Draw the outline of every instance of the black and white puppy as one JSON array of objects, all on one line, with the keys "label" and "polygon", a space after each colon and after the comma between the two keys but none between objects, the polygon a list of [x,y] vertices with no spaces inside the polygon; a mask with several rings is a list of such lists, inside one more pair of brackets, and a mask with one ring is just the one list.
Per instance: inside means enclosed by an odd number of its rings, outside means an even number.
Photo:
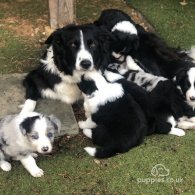
[{"label": "black and white puppy", "polygon": [[139,39],[137,35],[138,33],[136,28],[137,24],[131,19],[129,15],[120,10],[114,9],[108,9],[103,11],[97,21],[93,22],[98,26],[102,26],[111,32],[113,36],[111,47],[112,51],[112,55],[120,61],[124,61],[124,55],[129,55],[135,52],[136,51],[139,44]]},{"label": "black and white puppy", "polygon": [[147,92],[139,86],[134,83],[128,81],[118,74],[112,72],[107,69],[103,72],[106,79],[98,72],[91,72],[84,75],[78,85],[84,95],[84,106],[86,117],[86,121],[80,121],[79,126],[83,131],[86,136],[92,138],[93,143],[103,147],[104,148],[96,148],[86,147],[85,150],[92,156],[100,158],[110,157],[118,153],[126,152],[132,147],[140,144],[145,136],[153,133],[170,134],[181,136],[185,135],[184,131],[176,127],[175,121],[172,115],[165,115],[163,109],[156,108],[151,102],[153,102]]},{"label": "black and white puppy", "polygon": [[81,97],[81,93],[76,83],[80,80],[80,76],[83,72],[90,71],[94,69],[98,69],[103,66],[107,65],[107,56],[108,58],[107,49],[109,40],[109,36],[107,32],[98,27],[93,24],[87,24],[78,26],[74,25],[69,25],[63,28],[59,29],[52,33],[46,41],[48,48],[44,56],[41,60],[41,65],[36,69],[30,72],[25,78],[23,83],[26,89],[26,101],[24,105],[23,110],[29,111],[33,111],[36,105],[37,99],[41,98],[45,98],[58,99],[69,104],[73,103]]},{"label": "black and white puppy", "polygon": [[43,170],[39,168],[36,164],[34,157],[38,156],[33,152],[37,152],[43,154],[52,152],[52,144],[54,140],[54,133],[57,133],[60,129],[60,122],[54,115],[47,116],[34,112],[30,112],[28,113],[21,113],[17,115],[9,115],[4,118],[0,120],[0,166],[2,170],[7,171],[11,171],[11,164],[8,162],[11,160],[19,160],[27,170],[33,177],[40,177],[44,174]]},{"label": "black and white puppy", "polygon": [[149,73],[144,72],[135,62],[130,56],[127,56],[126,61],[126,66],[125,68],[123,63],[123,65],[111,65],[111,69],[118,66],[117,71],[122,75],[129,81],[135,82],[137,85],[145,89],[149,93],[151,100],[157,109],[155,110],[161,110],[160,107],[163,107],[164,111],[164,115],[169,115],[173,115],[174,120],[176,120],[175,124],[180,128],[185,129],[190,129],[195,128],[195,112],[193,107],[190,103],[187,98],[185,98],[181,92],[181,89],[177,89],[179,88],[175,85],[175,83],[161,76],[156,76]]},{"label": "black and white puppy", "polygon": [[86,147],[85,150],[92,156],[99,158],[105,158],[113,156],[118,153],[122,153],[126,152],[131,148],[136,146],[142,143],[144,138],[147,133],[147,122],[144,113],[140,107],[132,97],[132,96],[124,91],[122,84],[118,83],[111,83],[107,82],[105,78],[97,71],[88,72],[83,75],[81,81],[78,85],[84,96],[84,106],[86,117],[86,121],[80,121],[79,126],[83,131],[86,136],[92,139],[94,144],[102,147],[100,148]]}]

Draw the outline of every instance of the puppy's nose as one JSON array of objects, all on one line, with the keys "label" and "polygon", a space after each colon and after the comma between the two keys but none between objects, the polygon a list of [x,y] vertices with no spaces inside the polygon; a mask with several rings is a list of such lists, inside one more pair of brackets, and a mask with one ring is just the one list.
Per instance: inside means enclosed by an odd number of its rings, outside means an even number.
[{"label": "puppy's nose", "polygon": [[87,69],[91,66],[91,61],[89,60],[82,60],[80,63],[82,67],[82,68]]},{"label": "puppy's nose", "polygon": [[48,146],[45,146],[40,149],[44,152],[47,152],[49,148]]},{"label": "puppy's nose", "polygon": [[191,96],[190,99],[191,101],[195,101],[195,96]]}]

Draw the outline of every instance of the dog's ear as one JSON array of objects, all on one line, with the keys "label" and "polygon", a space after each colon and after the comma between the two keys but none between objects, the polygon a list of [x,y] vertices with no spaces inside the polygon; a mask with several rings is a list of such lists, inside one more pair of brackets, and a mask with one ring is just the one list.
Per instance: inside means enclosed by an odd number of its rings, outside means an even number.
[{"label": "dog's ear", "polygon": [[61,36],[62,32],[64,32],[70,28],[75,26],[75,24],[70,24],[62,28],[60,28],[56,30],[49,36],[45,42],[45,44],[49,44],[47,45],[53,44],[51,43],[55,40],[58,41],[59,40],[60,41]]},{"label": "dog's ear", "polygon": [[176,83],[176,85],[179,85],[184,79],[186,75],[187,69],[185,68],[181,68],[183,69],[179,69],[176,73],[176,75],[173,79],[174,83]]},{"label": "dog's ear", "polygon": [[50,45],[55,41],[53,40],[58,41],[60,41],[62,29],[58,29],[52,33],[47,39],[45,42],[45,44]]},{"label": "dog's ear", "polygon": [[36,120],[40,118],[39,116],[35,116],[31,117],[28,117],[21,122],[19,126],[20,129],[23,135],[25,135],[31,132],[34,124]]},{"label": "dog's ear", "polygon": [[59,134],[61,127],[61,123],[59,119],[54,115],[49,115],[48,118],[50,122],[51,122],[53,127],[56,133],[57,131]]}]

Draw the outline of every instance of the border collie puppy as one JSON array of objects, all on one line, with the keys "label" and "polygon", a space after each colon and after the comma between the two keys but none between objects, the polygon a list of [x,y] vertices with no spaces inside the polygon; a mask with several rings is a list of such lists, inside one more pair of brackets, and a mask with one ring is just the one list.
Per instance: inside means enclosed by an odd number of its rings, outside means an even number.
[{"label": "border collie puppy", "polygon": [[91,156],[95,156],[97,158],[105,158],[114,156],[118,153],[122,153],[126,152],[131,148],[136,146],[142,143],[145,136],[147,132],[147,122],[144,114],[142,110],[130,94],[128,94],[124,91],[123,86],[119,83],[110,83],[98,72],[94,71],[92,72],[88,72],[83,75],[81,81],[78,85],[84,96],[84,105],[85,113],[87,118],[86,121],[80,121],[79,126],[83,131],[86,136],[92,139],[94,144],[101,146],[101,148],[97,148],[87,147],[85,149]]},{"label": "border collie puppy", "polygon": [[113,37],[112,44],[111,49],[112,47],[112,55],[120,61],[124,61],[124,55],[127,55],[132,53],[136,51],[139,44],[139,40],[137,34],[137,27],[136,29],[137,24],[131,19],[129,15],[120,10],[114,9],[108,9],[103,11],[97,21],[93,22],[98,26],[102,26],[104,27],[112,33]]},{"label": "border collie puppy", "polygon": [[[118,153],[126,152],[132,147],[140,144],[145,136],[153,133],[170,134],[181,136],[185,135],[184,131],[178,128],[175,128],[175,121],[172,115],[165,115],[163,110],[153,109],[154,106],[151,102],[152,100],[146,91],[134,83],[128,81],[118,74],[111,72],[108,69],[104,71],[105,79],[100,73],[96,72],[86,73],[82,78],[80,83],[78,84],[84,96],[84,105],[87,121],[80,121],[79,126],[87,137],[92,138],[94,144],[101,146],[103,148],[96,148],[86,147],[85,150],[92,156],[99,158],[103,158],[110,157]],[[113,82],[111,83],[108,80]],[[116,82],[114,82],[115,78]]]},{"label": "border collie puppy", "polygon": [[195,128],[195,114],[194,107],[195,106],[191,105],[191,101],[188,101],[188,98],[184,98],[183,94],[181,93],[181,89],[178,89],[173,82],[161,76],[156,76],[149,73],[144,72],[135,62],[130,56],[127,56],[126,61],[126,67],[119,65],[117,69],[118,64],[115,65],[113,64],[109,67],[113,69],[116,68],[118,72],[122,75],[129,81],[135,82],[137,85],[143,88],[148,92],[150,93],[151,98],[153,101],[153,105],[157,104],[155,107],[159,108],[160,105],[164,107],[165,112],[172,113],[173,116],[176,121],[179,121],[177,125],[179,127],[184,129],[188,129]]},{"label": "border collie puppy", "polygon": [[41,65],[36,69],[30,72],[25,78],[23,83],[26,89],[26,101],[24,105],[23,109],[27,111],[33,111],[36,105],[37,99],[41,98],[45,98],[58,99],[69,104],[73,103],[81,97],[81,93],[76,83],[80,80],[80,75],[84,72],[90,71],[94,69],[98,69],[108,64],[107,59],[108,56],[107,51],[109,44],[107,44],[109,37],[108,33],[100,28],[99,28],[93,24],[88,24],[79,26],[73,25],[69,25],[63,28],[57,30],[51,34],[45,43],[49,46],[44,56],[41,60]]},{"label": "border collie puppy", "polygon": [[21,113],[18,115],[9,115],[4,118],[0,120],[0,166],[3,171],[11,171],[11,164],[8,162],[12,159],[15,160],[19,160],[27,170],[33,177],[39,177],[43,176],[43,170],[39,168],[36,164],[34,157],[38,156],[34,152],[42,153],[43,154],[48,153],[52,151],[52,144],[54,140],[54,134],[60,130],[60,122],[54,115],[47,116],[34,112],[27,113]]}]

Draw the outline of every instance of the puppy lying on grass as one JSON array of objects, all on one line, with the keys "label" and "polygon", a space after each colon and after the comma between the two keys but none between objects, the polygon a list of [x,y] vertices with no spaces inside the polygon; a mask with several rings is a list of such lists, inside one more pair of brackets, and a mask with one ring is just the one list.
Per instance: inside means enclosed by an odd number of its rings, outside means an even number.
[{"label": "puppy lying on grass", "polygon": [[38,155],[32,152],[43,153],[41,154],[52,152],[52,144],[54,140],[54,133],[60,130],[61,123],[56,117],[52,115],[48,116],[43,115],[39,113],[34,112],[30,112],[26,113],[21,112],[20,114],[16,115],[9,115],[4,118],[0,120],[0,166],[3,171],[11,171],[11,164],[8,162],[11,160],[19,160],[27,170],[33,177],[41,177],[44,173],[42,169],[37,166],[34,158]]}]

